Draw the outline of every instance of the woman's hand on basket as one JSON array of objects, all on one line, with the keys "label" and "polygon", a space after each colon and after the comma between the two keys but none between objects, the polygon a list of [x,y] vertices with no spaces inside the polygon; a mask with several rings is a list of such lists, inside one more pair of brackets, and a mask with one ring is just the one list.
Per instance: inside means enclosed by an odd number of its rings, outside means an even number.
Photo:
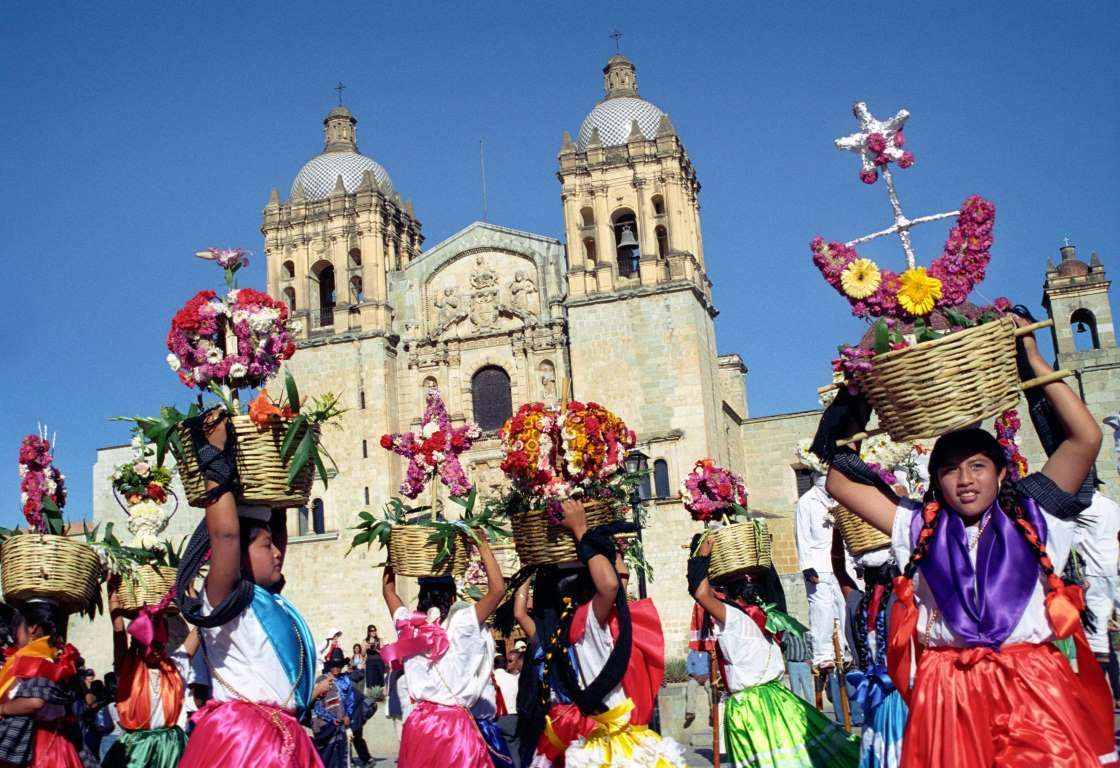
[{"label": "woman's hand on basket", "polygon": [[203,429],[210,444],[219,450],[223,450],[227,442],[228,438],[227,426],[228,422],[226,411],[216,408],[207,413],[204,419]]},{"label": "woman's hand on basket", "polygon": [[561,525],[572,533],[578,542],[587,531],[587,523],[586,512],[583,504],[579,501],[572,499],[568,499],[561,502],[562,517]]},{"label": "woman's hand on basket", "polygon": [[[1022,344],[1028,356],[1039,355],[1037,341],[1033,332],[1018,337],[1018,341]],[[1018,328],[1023,328],[1032,324],[1030,320],[1014,313],[1009,313],[1009,315]]]}]

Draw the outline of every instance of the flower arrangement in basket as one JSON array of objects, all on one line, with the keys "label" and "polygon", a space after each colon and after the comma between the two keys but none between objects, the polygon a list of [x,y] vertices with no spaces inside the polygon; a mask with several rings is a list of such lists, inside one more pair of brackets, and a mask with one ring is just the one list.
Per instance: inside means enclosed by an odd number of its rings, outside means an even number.
[{"label": "flower arrangement in basket", "polygon": [[[199,391],[198,400],[184,413],[172,406],[163,407],[158,417],[128,417],[156,447],[156,466],[161,468],[168,450],[173,454],[190,504],[203,507],[207,488],[192,445],[202,436],[193,433],[204,409],[203,392],[215,396],[232,424],[234,461],[238,471],[238,500],[245,504],[275,507],[303,506],[309,498],[314,469],[325,486],[328,482],[327,462],[334,464],[321,444],[321,426],[334,423],[343,412],[338,397],[330,392],[304,403],[294,380],[286,373],[280,396],[272,398],[265,387],[279,375],[282,364],[296,352],[287,305],[264,293],[236,286],[236,273],[249,263],[245,250],[212,248],[195,255],[217,263],[223,269],[228,290],[223,296],[207,289],[199,292],[174,314],[167,337],[168,365],[186,387]],[[242,408],[239,393],[243,389],[261,389],[247,410]]]},{"label": "flower arrangement in basket", "polygon": [[575,497],[584,501],[590,527],[615,521],[619,508],[627,503],[640,478],[625,471],[625,455],[637,444],[635,435],[618,416],[597,403],[569,401],[557,404],[537,402],[525,403],[502,427],[499,434],[503,452],[502,469],[510,479],[512,488],[503,503],[510,517],[519,556],[525,565],[576,560],[574,541],[559,525],[562,515],[560,502]]},{"label": "flower arrangement in basket", "polygon": [[[381,439],[381,447],[409,460],[399,491],[404,498],[414,501],[429,487],[432,501],[427,506],[412,506],[396,497],[389,499],[381,519],[366,511],[360,512],[350,550],[364,544],[368,548],[375,542],[388,551],[389,563],[397,574],[409,576],[462,575],[467,568],[470,543],[481,543],[476,530],[481,530],[490,538],[509,537],[509,532],[500,525],[500,513],[495,504],[487,504],[476,514],[477,491],[467,477],[459,457],[481,436],[481,431],[473,422],[454,427],[438,390],[431,388],[426,394],[425,409],[419,431],[415,433],[386,434]],[[439,483],[447,487],[454,502],[463,508],[460,519],[450,520],[437,511]]]},{"label": "flower arrangement in basket", "polygon": [[55,600],[64,611],[87,613],[92,616],[101,608],[99,581],[108,573],[130,573],[137,567],[154,559],[156,554],[142,548],[124,546],[112,535],[112,524],[105,526],[103,538],[97,539],[99,527],[90,529],[83,526],[84,537],[68,536],[62,513],[66,503],[65,477],[54,464],[55,438],[48,438],[47,431],[41,427],[37,433],[24,436],[18,452],[22,510],[29,529],[0,529],[0,580],[6,600],[17,603],[34,598]]},{"label": "flower arrangement in basket", "polygon": [[696,546],[710,535],[712,540],[711,578],[716,581],[756,568],[768,568],[771,564],[771,537],[764,519],[752,516],[747,508],[748,494],[744,481],[739,475],[719,466],[709,457],[697,461],[692,470],[681,482],[680,491],[685,508],[693,519],[708,525]]},{"label": "flower arrangement in basket", "polygon": [[[861,130],[836,141],[837,148],[861,155],[861,181],[874,185],[882,174],[894,219],[893,226],[843,243],[816,237],[811,244],[812,259],[827,281],[849,301],[854,315],[869,322],[871,329],[859,344],[842,346],[833,367],[844,375],[849,390],[863,392],[878,415],[881,427],[899,442],[932,437],[1005,411],[1017,402],[1020,390],[1015,358],[1015,337],[1049,324],[1038,324],[1018,330],[1008,314],[1012,304],[1002,297],[983,307],[968,302],[969,294],[984,277],[990,258],[995,217],[995,205],[979,196],[969,196],[958,210],[909,219],[903,213],[889,166],[907,168],[914,164],[914,154],[902,149],[905,144],[902,128],[910,114],[904,109],[886,121],[877,120],[862,101],[853,108]],[[927,267],[918,266],[909,235],[915,225],[956,217],[941,255]],[[899,235],[908,268],[899,274],[859,255],[855,246],[892,233]],[[1046,383],[1038,380],[1023,384],[1024,388]]]}]

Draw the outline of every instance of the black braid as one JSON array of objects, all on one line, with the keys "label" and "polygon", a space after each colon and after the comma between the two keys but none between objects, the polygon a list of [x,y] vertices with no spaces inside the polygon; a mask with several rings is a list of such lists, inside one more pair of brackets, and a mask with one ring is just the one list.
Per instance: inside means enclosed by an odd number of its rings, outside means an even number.
[{"label": "black braid", "polygon": [[[1006,480],[1001,485],[999,492],[998,499],[1000,506],[1012,520],[1034,552],[1040,568],[1045,576],[1049,585],[1059,578],[1055,573],[1053,564],[1038,531],[1034,531],[1026,517],[1023,507],[1012,483]],[[1034,536],[1028,536],[1028,532],[1033,532]]]},{"label": "black braid", "polygon": [[856,616],[857,623],[852,632],[856,642],[857,663],[860,668],[865,669],[869,667],[872,661],[867,634],[867,621],[871,599],[874,590],[869,582],[858,605]]},{"label": "black braid", "polygon": [[939,504],[934,515],[931,515],[929,519],[924,521],[922,530],[919,534],[917,545],[911,554],[909,560],[904,569],[903,574],[906,579],[912,580],[921,562],[927,555],[929,544],[933,537],[930,535],[923,537],[922,533],[928,530],[932,531],[935,527],[942,512]]}]

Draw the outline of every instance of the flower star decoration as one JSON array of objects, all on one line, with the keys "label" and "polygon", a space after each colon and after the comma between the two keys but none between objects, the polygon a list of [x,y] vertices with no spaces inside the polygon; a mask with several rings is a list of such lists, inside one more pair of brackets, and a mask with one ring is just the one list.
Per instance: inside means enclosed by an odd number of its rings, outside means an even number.
[{"label": "flower star decoration", "polygon": [[872,115],[865,102],[857,102],[853,107],[853,113],[859,122],[861,130],[848,136],[836,139],[835,143],[838,149],[855,152],[861,156],[861,180],[869,184],[874,184],[878,177],[877,168],[881,167],[885,169],[888,163],[894,162],[904,169],[914,164],[914,157],[912,153],[902,149],[905,142],[902,129],[910,114],[907,109],[900,109],[895,116],[884,121],[878,120]]},{"label": "flower star decoration", "polygon": [[438,390],[432,388],[427,391],[425,411],[419,433],[385,434],[380,440],[382,447],[408,459],[409,465],[399,491],[407,498],[414,499],[418,497],[429,481],[437,477],[448,487],[452,496],[463,497],[469,494],[472,487],[461,464],[459,456],[470,448],[481,435],[478,425],[468,423],[460,427],[453,426]]}]

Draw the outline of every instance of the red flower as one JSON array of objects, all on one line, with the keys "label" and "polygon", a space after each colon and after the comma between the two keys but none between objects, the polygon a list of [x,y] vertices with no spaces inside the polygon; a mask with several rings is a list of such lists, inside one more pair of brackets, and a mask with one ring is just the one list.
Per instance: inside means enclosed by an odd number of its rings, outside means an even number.
[{"label": "red flower", "polygon": [[151,500],[159,504],[166,502],[166,492],[162,485],[154,482],[147,485],[147,494]]},{"label": "red flower", "polygon": [[860,179],[866,184],[873,184],[877,181],[878,175],[877,171],[869,169],[860,173]]},{"label": "red flower", "polygon": [[381,447],[387,450],[391,450],[393,446],[393,440],[392,436],[388,434],[384,434],[380,439],[380,443]]}]

